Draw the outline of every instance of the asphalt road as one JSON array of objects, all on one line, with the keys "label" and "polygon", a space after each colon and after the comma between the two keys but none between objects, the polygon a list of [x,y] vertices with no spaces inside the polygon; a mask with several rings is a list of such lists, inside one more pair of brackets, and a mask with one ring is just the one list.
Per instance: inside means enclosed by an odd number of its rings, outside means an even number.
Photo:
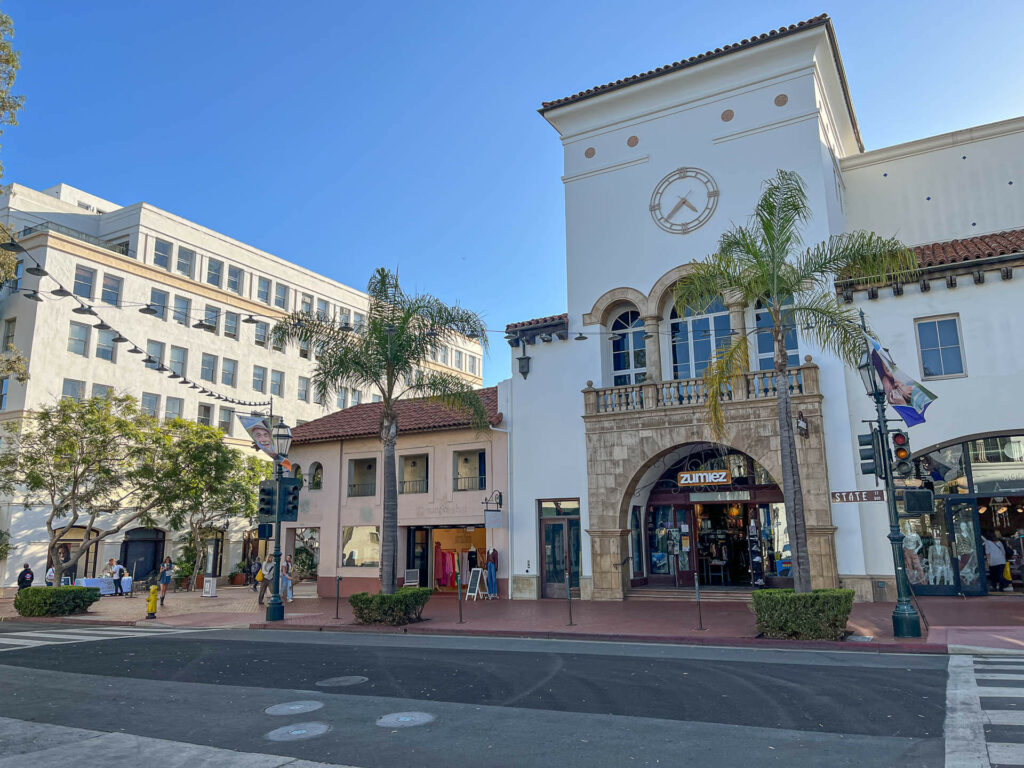
[{"label": "asphalt road", "polygon": [[[947,661],[946,657],[684,647],[555,641],[294,632],[210,631],[152,637],[140,636],[10,650],[0,653],[0,717],[143,736],[369,768],[456,766],[738,766],[942,766]],[[316,728],[296,727],[297,741],[274,742],[266,735],[281,726],[322,722],[327,732],[309,737]],[[422,712],[433,721],[414,726],[417,717],[383,728],[376,721],[392,713]],[[264,713],[268,706],[313,701],[314,711],[275,716]],[[358,678],[351,686],[325,687],[316,683],[337,677]],[[7,624],[0,632],[19,632],[19,626]],[[20,627],[39,632],[39,624]]]}]

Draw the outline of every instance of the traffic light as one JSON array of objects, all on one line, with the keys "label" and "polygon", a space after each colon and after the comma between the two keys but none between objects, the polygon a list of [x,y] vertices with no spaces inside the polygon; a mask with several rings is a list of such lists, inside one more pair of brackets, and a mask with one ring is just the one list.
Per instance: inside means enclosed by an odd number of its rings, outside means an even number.
[{"label": "traffic light", "polygon": [[872,428],[872,432],[858,435],[860,466],[862,474],[882,477],[884,468],[880,435],[877,429]]},{"label": "traffic light", "polygon": [[276,518],[276,498],[275,483],[272,481],[264,481],[260,483],[258,502],[258,521],[265,523],[274,521]]},{"label": "traffic light", "polygon": [[273,524],[269,523],[262,523],[258,525],[258,539],[263,540],[268,540],[273,538]]},{"label": "traffic light", "polygon": [[913,472],[913,468],[911,462],[911,451],[907,432],[900,430],[895,430],[891,433],[891,437],[893,448],[893,459],[892,470],[894,477],[903,478],[909,478]]},{"label": "traffic light", "polygon": [[302,480],[297,478],[284,478],[280,481],[282,490],[282,495],[280,511],[280,520],[286,522],[297,522],[299,496]]}]

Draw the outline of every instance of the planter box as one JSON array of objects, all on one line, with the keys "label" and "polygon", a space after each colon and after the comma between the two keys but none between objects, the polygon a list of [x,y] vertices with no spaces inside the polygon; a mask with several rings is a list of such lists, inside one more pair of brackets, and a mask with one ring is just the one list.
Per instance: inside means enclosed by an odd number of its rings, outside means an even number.
[{"label": "planter box", "polygon": [[236,586],[240,586],[245,584],[246,577],[245,574],[235,574],[230,577],[230,584]]}]

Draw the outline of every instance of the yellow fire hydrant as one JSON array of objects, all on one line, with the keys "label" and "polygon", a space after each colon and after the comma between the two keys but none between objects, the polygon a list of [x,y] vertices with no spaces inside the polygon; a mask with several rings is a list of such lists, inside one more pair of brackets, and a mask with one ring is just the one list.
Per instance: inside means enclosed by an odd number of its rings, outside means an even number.
[{"label": "yellow fire hydrant", "polygon": [[158,586],[154,585],[150,587],[149,595],[146,604],[147,612],[146,619],[155,619],[158,599]]}]

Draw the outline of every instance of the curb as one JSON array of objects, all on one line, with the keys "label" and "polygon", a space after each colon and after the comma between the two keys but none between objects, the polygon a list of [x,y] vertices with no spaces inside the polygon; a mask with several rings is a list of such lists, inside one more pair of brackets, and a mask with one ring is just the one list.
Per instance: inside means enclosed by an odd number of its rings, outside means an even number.
[{"label": "curb", "polygon": [[378,634],[431,635],[573,640],[626,643],[630,642],[698,646],[737,647],[790,650],[824,650],[869,653],[898,653],[947,654],[947,645],[934,643],[895,643],[793,640],[788,641],[765,638],[744,637],[631,635],[627,636],[588,632],[448,629],[434,628],[345,625],[282,624],[261,622],[249,624],[249,629],[256,630],[338,632]]},{"label": "curb", "polygon": [[0,618],[0,622],[15,622],[19,623],[23,622],[59,624],[71,625],[116,626],[135,626],[136,620],[123,620],[92,618],[50,617],[31,617],[15,616]]}]

